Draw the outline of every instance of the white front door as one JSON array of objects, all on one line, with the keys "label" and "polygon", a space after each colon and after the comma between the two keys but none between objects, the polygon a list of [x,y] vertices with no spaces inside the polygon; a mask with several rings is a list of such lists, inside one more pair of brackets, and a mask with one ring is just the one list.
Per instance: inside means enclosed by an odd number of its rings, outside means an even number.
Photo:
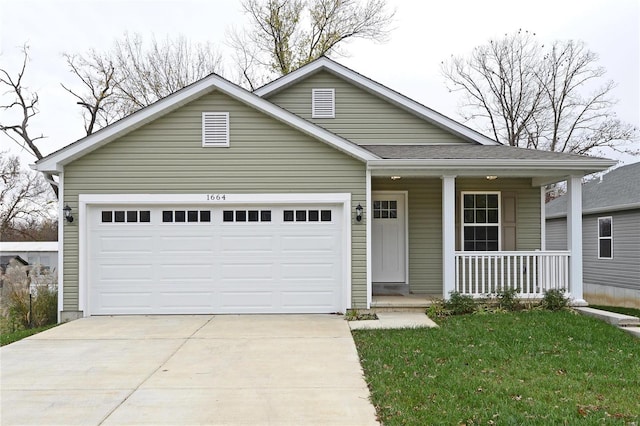
[{"label": "white front door", "polygon": [[406,241],[405,192],[384,192],[372,192],[373,203],[372,213],[372,281],[379,283],[406,283]]}]

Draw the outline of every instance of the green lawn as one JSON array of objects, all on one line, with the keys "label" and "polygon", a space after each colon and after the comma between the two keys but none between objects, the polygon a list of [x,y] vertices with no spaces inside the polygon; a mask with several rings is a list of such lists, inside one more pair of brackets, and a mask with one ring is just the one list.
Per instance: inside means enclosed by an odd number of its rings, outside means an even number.
[{"label": "green lawn", "polygon": [[621,307],[612,306],[594,305],[589,305],[590,308],[593,308],[612,312],[639,317],[640,317],[640,309]]},{"label": "green lawn", "polygon": [[528,312],[456,316],[441,320],[439,329],[371,330],[354,331],[353,335],[378,414],[384,425],[483,424],[534,425],[561,424],[624,424],[640,421],[640,340],[604,322],[568,311],[526,311]]},{"label": "green lawn", "polygon": [[4,332],[0,333],[0,346],[4,346],[35,334],[39,333],[55,326],[56,324],[41,327],[10,332]]}]

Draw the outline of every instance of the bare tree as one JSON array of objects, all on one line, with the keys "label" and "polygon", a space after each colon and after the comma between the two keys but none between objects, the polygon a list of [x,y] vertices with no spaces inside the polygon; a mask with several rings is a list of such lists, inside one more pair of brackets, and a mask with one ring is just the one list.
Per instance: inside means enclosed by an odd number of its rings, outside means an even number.
[{"label": "bare tree", "polygon": [[48,186],[40,174],[22,169],[17,156],[10,156],[3,152],[0,161],[0,235],[11,234],[18,230],[31,229],[34,222],[50,220],[53,214],[55,201],[51,199]]},{"label": "bare tree", "polygon": [[[25,76],[29,59],[28,50],[28,46],[24,45],[22,49],[23,55],[23,61],[20,69],[14,77],[5,69],[0,69],[0,85],[4,87],[5,91],[3,95],[8,95],[11,99],[8,103],[0,105],[0,107],[4,112],[0,121],[0,130],[23,149],[39,159],[44,158],[36,142],[46,137],[42,134],[39,136],[34,136],[29,133],[29,126],[32,120],[39,112],[38,106],[39,100],[38,94],[29,90],[24,84],[23,80]],[[58,196],[58,189],[57,184],[51,174],[45,173],[44,175],[56,197]],[[11,114],[15,117],[12,121],[9,117]]]},{"label": "bare tree", "polygon": [[562,152],[585,154],[592,153],[606,147],[623,152],[634,153],[632,142],[637,138],[637,131],[632,126],[617,119],[612,109],[615,103],[610,94],[615,85],[612,81],[601,82],[605,74],[605,69],[597,65],[598,57],[594,52],[588,50],[582,42],[568,41],[556,41],[549,48],[535,41],[535,34],[519,31],[475,48],[469,57],[454,56],[441,64],[450,91],[459,91],[463,93],[461,108],[464,119],[481,126],[483,131],[489,131],[497,141],[514,146]]},{"label": "bare tree", "polygon": [[63,55],[71,72],[81,81],[84,92],[75,91],[61,84],[64,89],[78,99],[77,104],[83,108],[83,116],[86,135],[91,135],[96,127],[104,127],[117,119],[117,102],[113,92],[118,82],[116,78],[116,69],[112,60],[104,58],[92,49],[85,57],[65,53]]},{"label": "bare tree", "polygon": [[229,43],[236,51],[236,59],[245,83],[251,87],[256,86],[255,76],[246,73],[250,65],[259,65],[263,72],[257,75],[268,74],[272,76],[284,75],[324,55],[328,56],[347,54],[341,48],[346,40],[358,38],[382,42],[387,40],[390,32],[390,26],[395,12],[387,12],[386,0],[368,0],[363,4],[358,0],[243,0],[242,5],[251,25],[243,32],[233,30],[229,37]]},{"label": "bare tree", "polygon": [[65,87],[85,110],[85,129],[88,135],[97,126],[101,127],[126,116],[167,96],[212,73],[221,71],[221,57],[211,44],[193,44],[183,36],[168,38],[161,42],[154,38],[147,45],[139,34],[125,34],[122,38],[116,40],[112,49],[102,54],[92,50],[83,55],[64,54],[71,71],[79,78],[85,91],[81,92]]}]

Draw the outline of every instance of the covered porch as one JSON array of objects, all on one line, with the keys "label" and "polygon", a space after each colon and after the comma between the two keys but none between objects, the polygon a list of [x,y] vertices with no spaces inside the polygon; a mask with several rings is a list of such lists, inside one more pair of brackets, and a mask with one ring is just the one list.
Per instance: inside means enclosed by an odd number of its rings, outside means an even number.
[{"label": "covered porch", "polygon": [[[584,175],[608,167],[611,161],[579,157],[575,163],[553,153],[535,153],[536,159],[479,158],[457,159],[406,159],[370,161],[368,165],[369,208],[366,212],[369,240],[369,305],[376,308],[384,298],[405,296],[410,304],[419,299],[423,305],[435,297],[447,299],[453,291],[479,298],[514,289],[522,299],[540,299],[548,289],[563,289],[575,305],[583,305],[582,263],[582,197],[581,186]],[[547,184],[565,181],[569,200],[567,251],[546,251],[544,209]],[[515,148],[483,146],[477,152],[493,151],[503,156],[533,155],[528,151]],[[447,155],[456,152],[450,148]],[[468,151],[457,155],[470,155]]]}]

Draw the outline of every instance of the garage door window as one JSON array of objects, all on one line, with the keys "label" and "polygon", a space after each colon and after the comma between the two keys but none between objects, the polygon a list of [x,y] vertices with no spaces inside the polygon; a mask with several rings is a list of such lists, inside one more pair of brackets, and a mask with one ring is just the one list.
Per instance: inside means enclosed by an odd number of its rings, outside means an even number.
[{"label": "garage door window", "polygon": [[320,221],[325,222],[331,222],[331,210],[284,210],[283,215],[283,222],[316,222]]},{"label": "garage door window", "polygon": [[224,210],[223,213],[223,222],[271,222],[271,210]]},{"label": "garage door window", "polygon": [[197,223],[202,222],[206,223],[211,222],[211,211],[205,210],[197,211],[199,210],[164,210],[162,213],[162,222],[167,223]]},{"label": "garage door window", "polygon": [[141,211],[133,210],[126,210],[128,211],[120,210],[103,210],[101,213],[101,222],[104,223],[138,223],[136,222],[146,223],[150,222],[150,211],[146,210]]}]

